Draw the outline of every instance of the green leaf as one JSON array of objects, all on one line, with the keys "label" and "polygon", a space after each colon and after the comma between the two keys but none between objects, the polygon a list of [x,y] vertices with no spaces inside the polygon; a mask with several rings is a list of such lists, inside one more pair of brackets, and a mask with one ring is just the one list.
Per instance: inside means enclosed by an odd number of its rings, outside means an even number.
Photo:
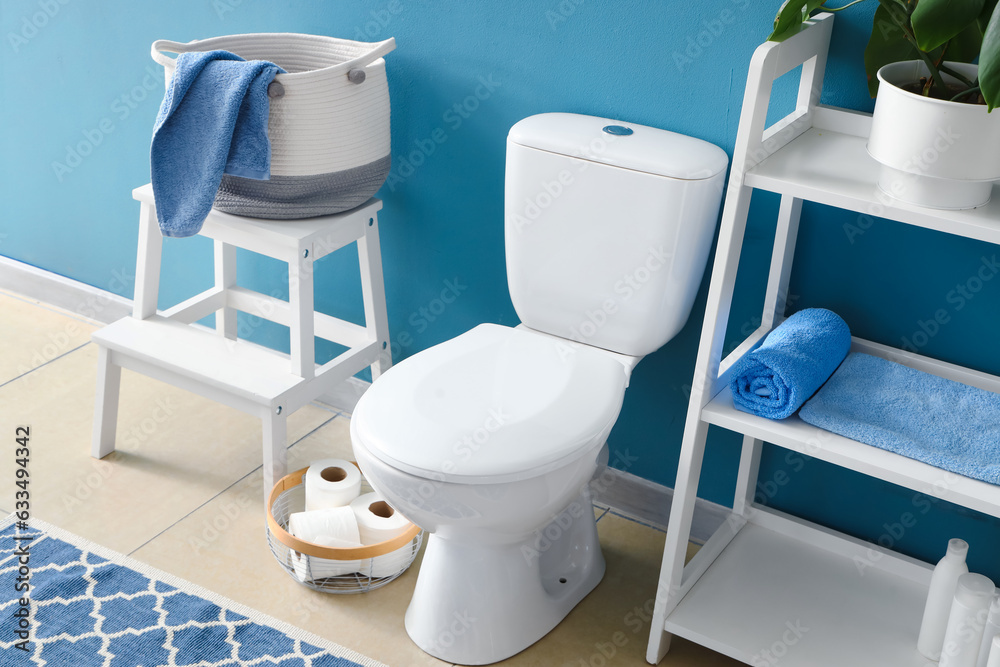
[{"label": "green leaf", "polygon": [[989,21],[983,39],[979,63],[979,84],[984,98],[990,111],[1000,104],[1000,11],[995,11]]},{"label": "green leaf", "polygon": [[945,60],[949,61],[971,63],[979,56],[983,37],[983,35],[977,22],[972,22],[961,32],[949,41],[948,47],[945,56]]},{"label": "green leaf", "polygon": [[916,48],[907,40],[902,30],[894,20],[885,5],[880,4],[873,17],[872,33],[864,54],[865,67],[870,95],[875,98],[878,88],[877,71],[883,66],[891,63],[919,58]]},{"label": "green leaf", "polygon": [[983,9],[985,0],[919,0],[911,16],[914,35],[920,49],[926,52],[932,51],[960,33],[971,23],[977,20]]},{"label": "green leaf", "polygon": [[984,3],[983,8],[977,20],[978,25],[981,33],[985,33],[990,19],[999,0],[986,0]]},{"label": "green leaf", "polygon": [[822,6],[824,0],[786,0],[780,8],[774,22],[774,29],[767,41],[783,41],[800,31],[804,20],[814,11]]},{"label": "green leaf", "polygon": [[775,41],[779,42],[796,33],[800,30],[803,19],[803,13],[807,0],[786,0],[781,6],[775,18],[772,32],[767,41]]}]

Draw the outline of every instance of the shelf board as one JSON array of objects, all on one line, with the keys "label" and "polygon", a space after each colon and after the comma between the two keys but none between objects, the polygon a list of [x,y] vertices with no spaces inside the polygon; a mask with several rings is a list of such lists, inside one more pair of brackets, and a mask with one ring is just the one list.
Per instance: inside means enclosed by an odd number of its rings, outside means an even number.
[{"label": "shelf board", "polygon": [[[747,413],[735,408],[728,384],[720,390],[701,412],[704,421],[874,477],[993,516],[1000,517],[1000,486],[962,476],[930,465],[835,434],[802,421],[797,414],[782,420],[772,420]],[[936,375],[992,391],[998,391],[998,379],[993,376],[860,339],[855,339],[851,350],[876,355]]]},{"label": "shelf board", "polygon": [[920,569],[883,551],[877,566],[859,567],[857,559],[867,553],[866,545],[833,545],[822,532],[794,524],[797,534],[747,523],[667,618],[664,629],[748,664],[779,664],[783,667],[840,667],[847,664],[859,667],[925,667],[936,665],[923,658],[915,647],[930,576],[930,566]]},{"label": "shelf board", "polygon": [[911,205],[895,200],[879,190],[876,184],[880,166],[866,151],[867,138],[813,127],[745,173],[745,184],[752,187],[813,201],[875,217],[881,217],[908,224],[989,242],[1000,244],[1000,186],[994,185],[992,201],[976,209],[957,211],[938,210]]}]

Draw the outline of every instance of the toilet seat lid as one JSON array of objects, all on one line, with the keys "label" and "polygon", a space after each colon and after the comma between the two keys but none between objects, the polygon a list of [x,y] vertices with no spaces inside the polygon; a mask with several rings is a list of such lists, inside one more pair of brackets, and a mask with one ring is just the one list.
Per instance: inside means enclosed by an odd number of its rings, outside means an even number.
[{"label": "toilet seat lid", "polygon": [[602,443],[619,415],[627,380],[626,368],[610,354],[598,349],[530,331],[485,323],[453,339],[420,352],[394,366],[376,380],[360,400],[352,416],[352,434],[375,457],[396,468],[415,475],[472,484],[487,478],[514,480],[540,475]]}]

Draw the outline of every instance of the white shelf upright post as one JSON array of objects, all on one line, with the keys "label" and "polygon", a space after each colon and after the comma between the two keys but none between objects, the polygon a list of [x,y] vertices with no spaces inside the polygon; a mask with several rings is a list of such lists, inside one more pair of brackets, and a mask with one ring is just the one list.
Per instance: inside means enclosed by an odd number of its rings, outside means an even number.
[{"label": "white shelf upright post", "polygon": [[[658,588],[647,660],[658,664],[669,648],[670,635],[663,629],[666,618],[697,578],[682,576],[709,424],[701,419],[701,410],[728,382],[732,364],[759,343],[783,314],[802,201],[794,197],[782,196],[761,326],[723,364],[722,353],[752,192],[743,180],[746,172],[811,127],[813,110],[819,102],[833,20],[832,15],[824,14],[813,26],[783,43],[766,43],[757,49],[751,62],[725,203],[692,388]],[[736,519],[704,546],[705,556],[720,552],[735,534],[734,528],[751,507],[762,441],[749,436],[744,437],[733,515]],[[795,110],[768,129],[765,125],[773,81],[802,64]]]}]

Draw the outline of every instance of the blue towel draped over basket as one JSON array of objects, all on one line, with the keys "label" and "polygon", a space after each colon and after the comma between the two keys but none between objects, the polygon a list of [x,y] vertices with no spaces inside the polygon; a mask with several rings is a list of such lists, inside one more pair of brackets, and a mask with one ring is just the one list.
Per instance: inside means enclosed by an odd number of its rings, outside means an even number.
[{"label": "blue towel draped over basket", "polygon": [[164,236],[185,237],[197,234],[211,209],[224,173],[257,180],[267,180],[270,176],[271,149],[267,131],[269,112],[268,86],[281,68],[267,61],[246,61],[231,52],[217,51],[184,53],[178,55],[176,69],[163,101],[155,124],[151,148],[151,177],[160,229]]}]

